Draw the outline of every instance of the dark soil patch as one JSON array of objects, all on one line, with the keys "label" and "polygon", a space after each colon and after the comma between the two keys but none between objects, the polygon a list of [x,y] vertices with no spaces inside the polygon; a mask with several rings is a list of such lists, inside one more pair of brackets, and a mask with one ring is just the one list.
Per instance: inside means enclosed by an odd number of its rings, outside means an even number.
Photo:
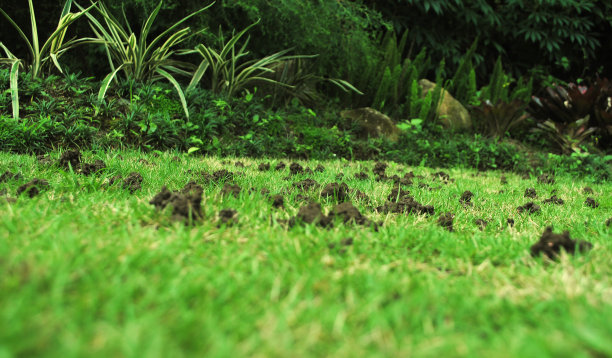
[{"label": "dark soil patch", "polygon": [[451,179],[449,174],[443,171],[442,171],[432,174],[433,179],[436,180],[443,182],[445,184],[447,184],[454,181],[454,179]]},{"label": "dark soil patch", "polygon": [[532,214],[536,213],[540,211],[540,206],[536,204],[533,202],[529,202],[521,206],[520,205],[517,209],[519,213],[528,212],[526,213]]},{"label": "dark soil patch", "polygon": [[537,198],[537,193],[535,189],[536,188],[529,188],[525,189],[524,197],[527,198]]},{"label": "dark soil patch", "polygon": [[289,167],[291,175],[301,174],[304,173],[304,168],[298,163],[294,163],[296,162],[292,163],[291,163]]},{"label": "dark soil patch", "polygon": [[375,175],[379,177],[385,177],[385,172],[389,164],[381,162],[377,162],[372,170]]},{"label": "dark soil patch", "polygon": [[537,181],[538,183],[543,184],[553,184],[555,183],[555,179],[553,175],[551,174],[543,174],[539,176],[538,175]]},{"label": "dark soil patch", "polygon": [[354,175],[354,177],[359,180],[367,180],[369,179],[369,175],[366,173],[362,171],[358,173]]},{"label": "dark soil patch", "polygon": [[502,175],[500,179],[500,183],[501,185],[505,185],[509,183],[508,182],[506,176]]},{"label": "dark soil patch", "polygon": [[228,195],[232,195],[236,198],[238,198],[242,189],[241,188],[240,186],[233,184],[225,184],[223,188],[221,190],[221,195],[225,196]]},{"label": "dark soil patch", "polygon": [[202,187],[194,182],[190,182],[181,190],[172,192],[165,186],[163,186],[160,192],[154,196],[152,200],[149,203],[157,208],[161,210],[169,205],[172,206],[172,220],[193,220],[202,218],[202,213],[201,204],[203,191]]},{"label": "dark soil patch", "polygon": [[[140,158],[138,161],[138,163],[143,165],[146,166],[151,167],[155,165],[155,164],[143,158]],[[174,157],[172,160],[174,161]],[[179,160],[180,162],[180,159]]]},{"label": "dark soil patch", "polygon": [[330,226],[332,222],[331,218],[325,215],[322,210],[320,203],[309,203],[300,208],[297,215],[289,220],[289,226],[294,226],[296,223],[301,222],[308,224],[316,224],[321,226],[326,227]]},{"label": "dark soil patch", "polygon": [[444,228],[450,232],[454,232],[453,225],[454,214],[447,212],[445,213],[440,215],[437,221],[438,225]]},{"label": "dark soil patch", "polygon": [[284,162],[280,162],[275,166],[275,170],[277,171],[281,171],[285,169],[286,165]]},{"label": "dark soil patch", "polygon": [[610,218],[609,218],[605,221],[605,225],[608,227],[612,224],[612,217]]},{"label": "dark soil patch", "polygon": [[275,208],[284,208],[284,198],[282,195],[278,194],[272,197],[272,206]]},{"label": "dark soil patch", "polygon": [[261,171],[269,171],[270,169],[270,164],[268,163],[261,163],[260,165],[259,163],[258,170]]},{"label": "dark soil patch", "polygon": [[560,198],[555,195],[553,195],[549,198],[544,200],[543,203],[544,204],[551,204],[560,205],[564,205],[564,200]]},{"label": "dark soil patch", "polygon": [[237,223],[238,215],[237,211],[233,209],[222,209],[218,214],[219,221],[219,225],[225,225],[230,226],[236,223]]},{"label": "dark soil patch", "polygon": [[349,188],[346,183],[331,183],[327,184],[321,192],[321,197],[334,199],[338,201],[345,201],[349,199]]},{"label": "dark soil patch", "polygon": [[74,172],[80,168],[81,158],[81,153],[76,150],[69,150],[61,154],[59,161],[59,166],[68,171],[71,167]]},{"label": "dark soil patch", "polygon": [[35,178],[29,182],[18,187],[17,192],[17,197],[25,193],[28,197],[32,198],[38,195],[42,192],[48,189],[50,186],[47,180],[43,179]]},{"label": "dark soil patch", "polygon": [[325,167],[323,165],[319,164],[318,164],[314,170],[314,172],[323,172],[325,171]]},{"label": "dark soil patch", "polygon": [[342,218],[344,223],[352,223],[367,226],[373,225],[377,230],[377,225],[373,223],[359,212],[359,211],[352,203],[348,202],[344,202],[335,206],[332,211],[332,215],[336,217]]},{"label": "dark soil patch", "polygon": [[141,189],[141,185],[143,181],[143,179],[142,175],[136,172],[132,172],[123,180],[122,185],[123,188],[129,190],[132,194],[136,191]]},{"label": "dark soil patch", "polygon": [[387,200],[392,202],[396,202],[400,201],[406,196],[410,196],[410,191],[404,189],[399,186],[395,186],[387,197]]},{"label": "dark soil patch", "polygon": [[354,193],[354,198],[357,200],[362,200],[368,202],[370,201],[370,198],[365,193],[361,191],[356,189],[352,189],[350,193]]},{"label": "dark soil patch", "polygon": [[235,167],[240,168],[245,168],[245,164],[243,162],[239,161],[238,161],[234,163]]},{"label": "dark soil patch", "polygon": [[396,202],[387,201],[383,206],[376,207],[376,211],[382,213],[396,213],[407,214],[411,213],[433,215],[435,211],[433,206],[429,205],[423,205],[417,202],[413,197],[408,195],[404,195]]},{"label": "dark soil patch", "polygon": [[406,174],[405,173],[404,177],[399,177],[398,175],[394,175],[390,178],[395,184],[399,184],[407,186],[411,186],[413,183],[412,178],[414,178],[410,176],[410,173]]},{"label": "dark soil patch", "polygon": [[474,222],[479,228],[482,232],[485,229],[489,222],[483,219],[476,219]]},{"label": "dark soil patch", "polygon": [[585,201],[585,205],[592,208],[596,208],[599,207],[600,204],[594,199],[590,197],[586,197],[588,198]]},{"label": "dark soil patch", "polygon": [[473,204],[471,201],[474,195],[471,191],[464,191],[461,196],[459,200],[460,204],[461,204],[465,207],[469,206],[473,206]]},{"label": "dark soil patch", "polygon": [[570,254],[574,254],[577,252],[585,252],[590,250],[593,245],[587,241],[571,239],[568,231],[565,231],[561,234],[554,234],[551,227],[547,227],[543,233],[539,241],[532,246],[530,250],[533,257],[537,256],[544,255],[550,258],[556,258],[562,249]]},{"label": "dark soil patch", "polygon": [[335,178],[337,181],[341,181],[344,177],[344,173],[338,173]]},{"label": "dark soil patch", "polygon": [[510,227],[514,227],[515,223],[514,219],[510,218],[507,219],[507,223]]},{"label": "dark soil patch", "polygon": [[588,186],[583,188],[583,193],[586,194],[594,194],[594,190],[590,187],[589,188]]},{"label": "dark soil patch", "polygon": [[310,190],[319,186],[319,185],[315,180],[308,178],[307,179],[300,181],[294,183],[293,186],[298,189],[305,191]]},{"label": "dark soil patch", "polygon": [[106,168],[106,164],[101,160],[95,160],[94,163],[85,163],[83,164],[81,169],[81,173],[86,176],[92,175],[101,171]]},{"label": "dark soil patch", "polygon": [[5,171],[0,177],[0,183],[2,183],[10,181],[17,181],[23,179],[23,176],[19,173],[13,173],[9,171]]}]

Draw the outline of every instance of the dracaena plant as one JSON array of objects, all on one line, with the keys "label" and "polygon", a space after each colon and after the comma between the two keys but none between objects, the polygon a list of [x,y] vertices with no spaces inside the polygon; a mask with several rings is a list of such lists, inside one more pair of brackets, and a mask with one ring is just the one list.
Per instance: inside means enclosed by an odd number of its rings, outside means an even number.
[{"label": "dracaena plant", "polygon": [[161,0],[142,26],[139,35],[135,33],[126,19],[125,13],[123,12],[124,23],[115,18],[102,2],[96,5],[97,13],[103,19],[99,20],[91,13],[87,14],[92,30],[104,44],[111,71],[103,80],[98,95],[98,101],[102,102],[111,83],[120,71],[127,79],[135,81],[150,82],[165,79],[175,87],[186,115],[189,119],[189,114],[183,90],[174,75],[191,76],[191,71],[196,67],[191,64],[174,58],[181,44],[194,34],[189,27],[178,28],[186,21],[212,6],[212,3],[190,14],[163,31],[149,42],[148,36],[162,5]]},{"label": "dracaena plant", "polygon": [[[191,90],[197,85],[203,82],[205,87],[209,89],[214,93],[221,94],[231,97],[250,86],[257,83],[266,83],[291,89],[295,89],[297,84],[301,84],[323,79],[311,74],[307,75],[302,72],[296,76],[287,76],[275,79],[275,69],[284,68],[286,64],[296,60],[315,57],[315,55],[288,55],[290,49],[277,52],[259,59],[247,59],[249,55],[247,48],[249,37],[241,45],[237,44],[251,28],[260,22],[257,21],[234,35],[226,42],[221,30],[219,35],[220,43],[219,48],[202,44],[197,45],[194,50],[182,51],[181,54],[200,54],[202,60],[193,75],[187,90]],[[359,92],[356,88],[346,81],[337,79],[328,79],[328,81],[346,91],[350,90]],[[291,78],[293,83],[282,81]]]},{"label": "dracaena plant", "polygon": [[537,124],[537,128],[534,130],[542,132],[548,137],[551,142],[555,144],[560,151],[564,154],[570,154],[574,152],[581,152],[581,146],[595,133],[596,128],[589,126],[589,115],[585,117],[571,122],[556,122],[549,120]]},{"label": "dracaena plant", "polygon": [[523,122],[528,118],[528,114],[525,113],[526,103],[518,99],[506,102],[500,100],[494,104],[488,100],[482,103],[478,106],[472,107],[472,117],[476,128],[483,134],[487,136],[492,137],[498,140],[502,139],[505,134]]},{"label": "dracaena plant", "polygon": [[39,39],[33,0],[28,0],[31,29],[31,40],[25,33],[5,11],[0,8],[0,13],[16,30],[19,36],[24,40],[27,49],[30,55],[29,62],[15,56],[5,45],[0,42],[0,48],[4,53],[4,57],[0,57],[0,63],[8,63],[11,69],[10,76],[10,85],[13,115],[15,119],[19,118],[18,75],[19,67],[25,67],[33,78],[37,78],[53,64],[62,74],[63,72],[58,60],[60,56],[70,49],[80,44],[97,41],[91,38],[75,38],[65,41],[66,32],[69,26],[92,9],[94,4],[87,8],[81,8],[80,12],[73,13],[71,11],[73,0],[67,0],[65,2],[56,28],[50,36],[41,44],[41,39]]}]

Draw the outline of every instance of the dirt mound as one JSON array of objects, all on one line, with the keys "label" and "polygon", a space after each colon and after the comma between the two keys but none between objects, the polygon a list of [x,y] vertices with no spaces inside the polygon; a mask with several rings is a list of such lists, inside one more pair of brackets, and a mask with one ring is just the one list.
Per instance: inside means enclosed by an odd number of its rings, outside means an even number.
[{"label": "dirt mound", "polygon": [[537,193],[535,189],[536,188],[529,188],[525,189],[524,197],[527,198],[533,198],[533,199],[537,198]]},{"label": "dirt mound", "polygon": [[381,162],[377,162],[372,170],[375,175],[379,177],[385,177],[385,172],[389,164]]},{"label": "dirt mound", "polygon": [[240,168],[245,168],[245,164],[244,163],[240,161],[236,161],[234,164],[235,167]]},{"label": "dirt mound", "polygon": [[507,223],[510,227],[514,227],[515,223],[514,219],[510,218],[507,219]]},{"label": "dirt mound", "polygon": [[271,166],[270,165],[269,163],[261,163],[260,165],[259,163],[258,170],[261,171],[269,171]]},{"label": "dirt mound", "polygon": [[554,234],[551,227],[547,227],[538,242],[531,246],[530,251],[532,256],[537,256],[544,255],[550,258],[554,258],[557,257],[562,249],[568,253],[573,254],[576,252],[585,252],[591,249],[593,245],[587,241],[581,240],[574,240],[570,238],[569,231],[565,231],[561,234]]},{"label": "dirt mound", "polygon": [[360,172],[354,175],[355,178],[359,180],[369,180],[369,175],[363,171]]},{"label": "dirt mound", "polygon": [[543,184],[553,184],[555,183],[555,179],[553,175],[551,174],[543,174],[539,176],[538,175],[537,181],[538,183]]},{"label": "dirt mound", "polygon": [[317,187],[319,187],[319,183],[312,179],[308,178],[307,179],[300,181],[294,183],[293,186],[298,189],[305,191],[313,189]]},{"label": "dirt mound", "polygon": [[502,175],[500,178],[500,183],[501,185],[505,185],[509,183],[508,182],[506,176]]},{"label": "dirt mound", "polygon": [[162,210],[169,205],[172,206],[172,220],[198,220],[202,218],[202,212],[201,205],[203,189],[200,185],[190,182],[181,190],[172,192],[165,186],[163,186],[160,192],[153,197],[149,203],[158,209]]},{"label": "dirt mound", "polygon": [[73,169],[71,170],[76,171],[80,168],[81,158],[81,153],[76,150],[68,150],[61,155],[58,163],[60,167],[66,170]]},{"label": "dirt mound", "polygon": [[239,198],[240,193],[242,189],[241,188],[240,186],[233,184],[225,184],[221,191],[221,195],[225,196],[228,195],[232,195],[236,198]]},{"label": "dirt mound", "polygon": [[411,213],[433,215],[434,213],[434,207],[430,205],[423,205],[415,200],[414,197],[408,195],[404,195],[396,202],[387,201],[384,205],[376,208],[376,211],[382,213],[396,213],[407,214]]},{"label": "dirt mound", "polygon": [[275,208],[284,208],[284,198],[282,195],[278,194],[272,197],[272,206]]},{"label": "dirt mound", "polygon": [[219,210],[218,216],[219,222],[218,220],[218,225],[225,225],[230,226],[237,222],[238,214],[236,210],[232,209],[224,209],[220,211]]},{"label": "dirt mound", "polygon": [[338,201],[345,201],[349,199],[349,188],[346,183],[333,183],[327,184],[321,192],[321,197],[334,199]]},{"label": "dirt mound", "polygon": [[599,207],[600,204],[594,199],[590,197],[586,197],[588,198],[585,201],[585,205],[592,208],[596,208]]},{"label": "dirt mound", "polygon": [[550,198],[543,200],[543,204],[551,204],[560,205],[564,205],[564,200],[560,198],[555,195],[552,195]]},{"label": "dirt mound", "polygon": [[10,181],[17,181],[23,179],[23,176],[19,173],[13,173],[7,170],[0,176],[0,183],[2,183]]},{"label": "dirt mound", "polygon": [[454,232],[453,225],[454,214],[447,212],[445,213],[440,215],[437,221],[438,225],[446,229],[450,232]]},{"label": "dirt mound", "polygon": [[387,197],[387,200],[392,202],[396,202],[401,201],[404,197],[409,196],[411,194],[409,190],[402,189],[399,185],[394,187],[393,188],[391,192]]},{"label": "dirt mound", "polygon": [[304,173],[304,168],[298,163],[295,162],[291,163],[289,167],[291,175],[301,174]]},{"label": "dirt mound", "polygon": [[143,179],[142,175],[136,172],[132,172],[123,180],[122,185],[123,188],[129,190],[132,195],[136,190],[140,190]]},{"label": "dirt mound", "polygon": [[594,190],[590,187],[589,188],[588,186],[583,188],[583,193],[586,194],[594,194]]},{"label": "dirt mound", "polygon": [[464,191],[461,196],[459,200],[460,204],[461,204],[465,207],[469,206],[473,206],[473,204],[471,201],[474,195],[471,191]]},{"label": "dirt mound", "polygon": [[325,215],[322,210],[320,203],[309,203],[300,208],[297,215],[289,220],[289,226],[294,226],[296,223],[301,222],[308,224],[317,224],[321,226],[326,227],[330,226],[332,222],[331,218]]},{"label": "dirt mound", "polygon": [[286,165],[284,162],[280,162],[275,166],[275,170],[277,171],[281,171],[285,169]]},{"label": "dirt mound", "polygon": [[32,198],[38,195],[42,192],[47,190],[50,186],[47,180],[43,179],[35,178],[29,182],[18,187],[17,192],[17,197],[24,193],[31,198]]},{"label": "dirt mound", "polygon": [[94,163],[84,163],[82,164],[81,173],[86,176],[92,175],[101,171],[106,168],[106,164],[101,160],[95,160]]},{"label": "dirt mound", "polygon": [[483,219],[479,218],[474,221],[474,224],[478,226],[479,230],[483,231],[486,227],[488,225],[488,221],[487,221]]},{"label": "dirt mound", "polygon": [[374,225],[377,230],[377,225],[373,223],[359,212],[359,211],[352,203],[348,202],[344,202],[335,206],[332,211],[332,215],[336,217],[342,218],[344,223],[352,223],[360,225],[369,226]]},{"label": "dirt mound", "polygon": [[534,214],[535,213],[540,212],[540,206],[536,204],[533,202],[529,202],[521,206],[517,207],[518,212],[521,213],[526,212],[530,214]]},{"label": "dirt mound", "polygon": [[314,170],[314,172],[324,172],[326,170],[324,166],[320,164],[318,164]]}]

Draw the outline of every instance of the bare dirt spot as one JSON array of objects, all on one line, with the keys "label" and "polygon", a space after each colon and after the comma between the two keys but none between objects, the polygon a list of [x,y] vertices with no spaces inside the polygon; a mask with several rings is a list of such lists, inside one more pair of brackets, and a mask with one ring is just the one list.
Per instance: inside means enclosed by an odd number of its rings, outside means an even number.
[{"label": "bare dirt spot", "polygon": [[521,206],[517,207],[517,211],[520,213],[526,212],[530,214],[532,214],[540,212],[540,206],[536,204],[533,202],[529,202]]},{"label": "bare dirt spot", "polygon": [[592,244],[583,240],[574,240],[570,238],[569,231],[565,231],[561,234],[554,234],[551,227],[547,227],[543,233],[539,241],[529,248],[533,257],[537,256],[544,255],[552,259],[557,257],[562,249],[570,254],[575,254],[575,252],[587,252],[592,248]]},{"label": "bare dirt spot", "polygon": [[594,199],[591,197],[587,197],[587,199],[585,201],[585,205],[592,208],[596,208],[599,207],[600,204]]},{"label": "bare dirt spot", "polygon": [[17,197],[25,193],[28,197],[32,198],[38,195],[42,192],[48,189],[50,186],[47,180],[43,179],[35,178],[29,182],[18,187],[17,192]]},{"label": "bare dirt spot", "polygon": [[560,198],[555,195],[552,195],[550,198],[543,200],[543,204],[551,204],[560,205],[564,205],[564,200]]},{"label": "bare dirt spot", "polygon": [[218,223],[219,225],[223,225],[230,226],[236,223],[237,223],[238,215],[237,211],[233,209],[222,209],[218,214],[218,219],[219,219]]},{"label": "bare dirt spot", "polygon": [[129,190],[132,195],[135,191],[136,191],[141,189],[141,185],[143,181],[143,179],[142,175],[136,172],[132,172],[123,180],[122,185],[123,188]]},{"label": "bare dirt spot", "polygon": [[389,164],[381,162],[377,162],[372,170],[374,174],[375,175],[379,177],[385,177],[385,172]]},{"label": "bare dirt spot", "polygon": [[194,182],[190,182],[181,190],[172,192],[165,186],[163,186],[160,192],[154,196],[149,203],[157,208],[161,210],[170,205],[172,208],[172,219],[177,221],[182,220],[198,220],[202,218],[201,202],[202,200],[203,188]]},{"label": "bare dirt spot", "polygon": [[98,173],[106,168],[106,164],[101,160],[95,160],[94,163],[85,163],[83,164],[81,169],[81,173],[86,176],[92,175]]},{"label": "bare dirt spot", "polygon": [[586,194],[594,194],[594,190],[590,187],[589,188],[588,186],[583,188],[583,193]]},{"label": "bare dirt spot", "polygon": [[315,167],[314,172],[323,172],[325,171],[325,167],[323,165],[319,164]]},{"label": "bare dirt spot", "polygon": [[223,188],[221,190],[221,195],[225,196],[228,195],[232,195],[236,198],[239,198],[240,193],[242,189],[241,188],[240,186],[233,184],[225,184]]},{"label": "bare dirt spot", "polygon": [[68,150],[61,155],[58,163],[60,167],[66,170],[72,169],[74,172],[80,168],[81,158],[81,153],[76,150]]},{"label": "bare dirt spot", "polygon": [[299,163],[293,162],[295,163],[291,163],[289,167],[291,175],[301,174],[304,173],[304,169]]},{"label": "bare dirt spot", "polygon": [[382,213],[394,213],[407,214],[411,213],[433,215],[434,213],[434,207],[430,205],[423,205],[415,200],[413,196],[407,195],[402,195],[397,202],[388,201],[382,206],[377,207],[375,211]]},{"label": "bare dirt spot", "polygon": [[322,210],[320,203],[309,203],[300,208],[296,216],[296,217],[289,219],[289,226],[293,226],[299,222],[302,222],[308,224],[317,224],[321,226],[326,227],[330,226],[332,222],[331,218],[325,215]]},{"label": "bare dirt spot", "polygon": [[338,201],[345,201],[349,199],[349,188],[346,183],[333,183],[327,184],[321,192],[321,197],[334,199]]},{"label": "bare dirt spot", "polygon": [[505,185],[509,183],[508,182],[506,176],[502,175],[500,179],[500,183],[501,185]]},{"label": "bare dirt spot", "polygon": [[514,227],[515,223],[514,219],[510,218],[508,218],[507,221],[507,225],[511,226],[509,227]]},{"label": "bare dirt spot", "polygon": [[281,171],[285,169],[286,165],[284,162],[280,162],[275,166],[275,170],[277,171]]},{"label": "bare dirt spot", "polygon": [[471,201],[474,195],[471,191],[464,191],[461,196],[459,200],[460,204],[465,207],[472,206],[473,206],[473,203]]},{"label": "bare dirt spot", "polygon": [[284,198],[282,195],[278,194],[272,197],[272,206],[275,208],[284,208]]},{"label": "bare dirt spot", "polygon": [[537,193],[535,189],[536,188],[529,188],[525,189],[524,197],[527,198],[537,198]]},{"label": "bare dirt spot", "polygon": [[444,228],[450,232],[454,232],[453,225],[454,214],[447,212],[445,213],[440,215],[437,221],[438,225]]},{"label": "bare dirt spot", "polygon": [[367,226],[373,225],[377,230],[377,225],[373,223],[359,212],[359,211],[352,203],[348,202],[344,202],[335,206],[332,211],[332,216],[338,217],[342,219],[344,223],[352,223]]},{"label": "bare dirt spot", "polygon": [[300,181],[294,183],[293,186],[298,189],[305,191],[313,189],[319,186],[318,182],[312,179],[308,178],[307,179]]},{"label": "bare dirt spot", "polygon": [[488,225],[488,221],[487,221],[483,219],[479,218],[474,221],[475,225],[477,225],[480,231],[483,231],[486,227]]},{"label": "bare dirt spot", "polygon": [[261,171],[269,171],[271,166],[270,165],[269,163],[261,163],[260,165],[259,163],[258,170]]},{"label": "bare dirt spot", "polygon": [[369,180],[369,178],[368,174],[363,171],[360,172],[354,175],[355,178],[359,180]]}]

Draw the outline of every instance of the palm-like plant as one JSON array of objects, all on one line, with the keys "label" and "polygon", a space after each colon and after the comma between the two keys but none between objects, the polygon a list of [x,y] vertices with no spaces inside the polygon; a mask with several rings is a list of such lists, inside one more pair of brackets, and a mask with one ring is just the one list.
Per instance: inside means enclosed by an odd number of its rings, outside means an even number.
[{"label": "palm-like plant", "polygon": [[173,56],[177,51],[176,47],[189,38],[191,31],[189,27],[176,29],[190,18],[200,13],[214,4],[212,3],[188,15],[165,30],[159,35],[149,42],[148,37],[151,28],[162,6],[161,0],[142,26],[139,36],[135,33],[127,22],[125,14],[123,12],[124,24],[117,20],[103,4],[95,5],[102,18],[100,22],[93,14],[87,13],[92,29],[98,38],[103,42],[111,69],[110,73],[103,79],[98,95],[99,103],[104,97],[111,83],[120,70],[129,79],[137,81],[150,82],[164,79],[168,81],[175,87],[187,117],[190,118],[183,90],[173,75],[180,75],[191,76],[191,71],[196,67],[192,64],[174,59]]},{"label": "palm-like plant", "polygon": [[31,40],[26,36],[24,32],[6,12],[0,8],[0,12],[17,31],[19,35],[25,42],[31,58],[29,63],[16,57],[5,45],[0,42],[0,48],[4,51],[5,57],[0,58],[0,63],[9,63],[11,68],[10,81],[13,115],[16,120],[19,116],[18,82],[17,82],[19,66],[23,66],[30,71],[31,76],[35,78],[39,77],[44,70],[49,67],[51,63],[63,74],[63,71],[58,60],[60,56],[70,49],[80,44],[97,41],[96,39],[88,38],[74,38],[65,42],[65,38],[68,27],[82,16],[89,12],[96,5],[94,4],[87,8],[81,8],[81,11],[76,13],[71,12],[73,0],[66,0],[58,22],[57,28],[41,46],[37,26],[33,3],[33,0],[28,0],[31,26]]}]

